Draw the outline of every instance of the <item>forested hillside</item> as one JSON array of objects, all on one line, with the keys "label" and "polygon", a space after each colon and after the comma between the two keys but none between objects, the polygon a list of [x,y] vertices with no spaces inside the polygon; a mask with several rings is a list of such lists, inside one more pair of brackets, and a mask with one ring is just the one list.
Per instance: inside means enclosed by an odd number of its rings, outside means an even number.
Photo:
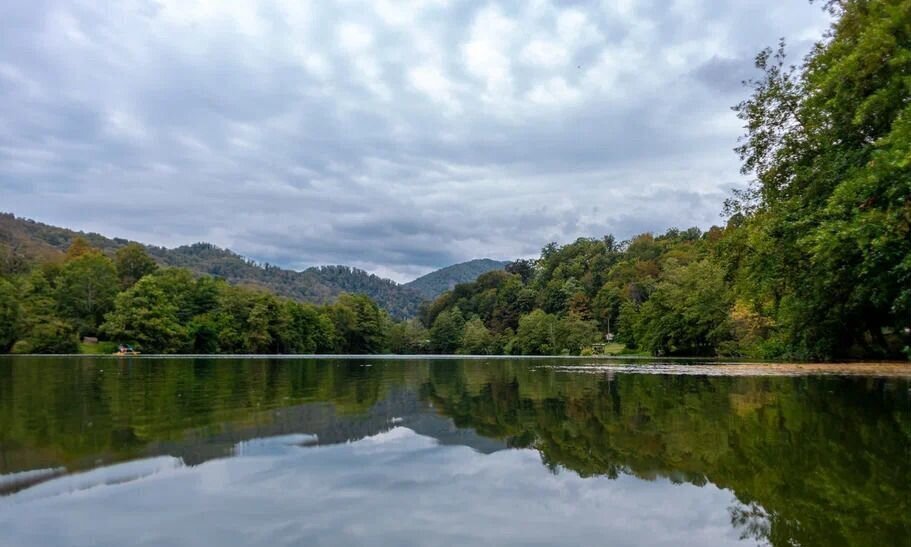
[{"label": "forested hillside", "polygon": [[424,298],[432,300],[444,292],[453,289],[456,285],[473,281],[483,274],[495,270],[501,270],[509,263],[485,258],[486,259],[477,259],[445,267],[430,273],[404,284],[404,286],[418,291]]},{"label": "forested hillside", "polygon": [[[249,260],[229,250],[205,243],[198,243],[171,249],[146,245],[146,250],[160,265],[186,268],[194,272],[219,277],[233,284],[257,287],[297,300],[319,304],[330,303],[342,293],[365,294],[375,301],[393,317],[402,318],[415,316],[423,299],[436,297],[439,292],[426,297],[417,291],[358,269],[344,266],[331,266],[315,267],[299,272]],[[109,255],[128,244],[128,239],[108,238],[98,234],[78,232],[16,217],[12,214],[0,213],[0,267],[7,272],[25,271],[31,264],[62,259],[64,253],[76,237],[82,237],[93,247]]]},{"label": "forested hillside", "polygon": [[[81,238],[75,238],[61,260],[43,262],[21,273],[0,275],[0,352],[29,353],[74,353],[89,349],[109,353],[115,345],[126,343],[146,353],[379,353],[388,351],[388,334],[392,320],[371,299],[363,295],[342,294],[331,304],[320,306],[291,300],[260,289],[227,284],[224,279],[195,274],[186,268],[160,267],[142,246],[134,242],[120,247],[110,257]],[[101,344],[79,345],[85,339],[100,340]]]}]

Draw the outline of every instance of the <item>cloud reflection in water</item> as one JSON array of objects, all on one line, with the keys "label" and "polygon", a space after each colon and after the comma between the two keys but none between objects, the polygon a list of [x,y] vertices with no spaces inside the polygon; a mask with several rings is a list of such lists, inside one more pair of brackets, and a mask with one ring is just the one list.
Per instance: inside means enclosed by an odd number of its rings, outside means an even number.
[{"label": "cloud reflection in water", "polygon": [[486,455],[463,446],[443,446],[403,426],[347,444],[304,447],[312,438],[296,434],[245,443],[235,457],[209,461],[194,467],[183,466],[178,459],[163,456],[55,479],[0,500],[0,524],[5,545],[37,547],[56,545],[390,545],[579,545],[583,544],[640,545],[731,545],[739,543],[737,531],[731,528],[728,510],[733,495],[712,485],[674,484],[667,480],[646,481],[625,475],[616,480],[599,477],[584,479],[572,472],[551,473],[534,450],[505,450]]}]

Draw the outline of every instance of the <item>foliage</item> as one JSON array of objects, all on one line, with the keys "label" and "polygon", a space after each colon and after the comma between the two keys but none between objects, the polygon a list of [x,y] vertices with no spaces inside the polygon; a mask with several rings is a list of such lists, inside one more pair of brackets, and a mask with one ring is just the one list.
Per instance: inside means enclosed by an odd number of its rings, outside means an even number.
[{"label": "foliage", "polygon": [[79,348],[76,330],[70,323],[57,318],[50,318],[46,320],[34,323],[26,330],[26,335],[18,340],[11,349],[12,353],[25,354],[29,353],[44,354],[64,354],[77,353]]},{"label": "foliage", "polygon": [[494,340],[493,336],[480,318],[476,316],[466,322],[462,331],[461,342],[457,351],[461,353],[473,355],[483,355],[495,353]]},{"label": "foliage", "polygon": [[62,317],[72,322],[83,335],[94,335],[107,312],[111,310],[119,287],[116,270],[112,261],[97,251],[83,249],[71,254],[62,267],[56,280],[56,292],[55,297]]},{"label": "foliage", "polygon": [[430,349],[429,331],[425,328],[421,322],[415,319],[395,323],[389,327],[389,349],[391,353],[404,355],[411,354],[421,354],[428,353]]},{"label": "foliage", "polygon": [[516,335],[516,341],[522,353],[528,355],[546,355],[559,353],[559,345],[557,339],[557,316],[549,314],[540,309],[536,309],[530,313],[521,317]]},{"label": "foliage", "polygon": [[[331,306],[319,306],[293,301],[258,289],[234,286],[221,279],[197,275],[183,268],[159,268],[149,261],[141,248],[126,246],[117,254],[119,271],[112,261],[96,249],[77,242],[71,255],[63,264],[48,262],[9,279],[0,278],[0,352],[33,353],[75,353],[80,350],[79,335],[98,335],[102,340],[93,351],[126,342],[145,353],[381,353],[389,350],[389,334],[393,327],[392,321],[372,300],[362,295],[343,295]],[[426,346],[426,336],[417,335],[415,344]]]},{"label": "foliage", "polygon": [[764,50],[755,62],[765,75],[753,84],[753,95],[735,108],[746,124],[747,134],[738,150],[744,161],[743,172],[755,175],[755,185],[729,204],[731,211],[743,215],[744,244],[740,249],[740,284],[755,286],[751,295],[759,312],[775,321],[773,337],[784,353],[806,358],[828,358],[858,353],[874,356],[895,355],[898,346],[909,343],[907,329],[911,320],[911,177],[908,170],[911,147],[911,80],[906,76],[911,68],[911,3],[907,0],[836,1],[829,4],[836,18],[826,39],[815,48],[800,67],[786,67],[784,43],[776,51]]},{"label": "foliage", "polygon": [[146,276],[129,289],[117,296],[115,308],[108,316],[103,328],[104,333],[113,339],[127,341],[135,345],[137,349],[152,353],[175,353],[186,349],[189,341],[189,333],[178,317],[181,295],[173,289],[183,292],[186,287],[172,283],[173,277],[159,276]]},{"label": "foliage", "polygon": [[20,310],[20,305],[18,297],[18,289],[10,282],[0,277],[0,353],[8,351],[16,339]]},{"label": "foliage", "polygon": [[334,304],[328,307],[327,312],[335,328],[336,342],[336,353],[358,354],[384,353],[388,346],[387,332],[388,318],[371,299],[363,295],[343,294]]},{"label": "foliage", "polygon": [[[610,236],[600,239],[581,238],[567,245],[550,244],[544,248],[539,259],[518,261],[505,269],[481,275],[475,282],[456,286],[423,310],[422,321],[436,327],[436,321],[449,311],[457,309],[465,316],[478,319],[472,323],[473,335],[482,324],[490,336],[489,351],[537,355],[560,354],[580,354],[583,349],[603,339],[602,334],[623,332],[622,310],[628,308],[627,323],[639,315],[639,307],[647,301],[667,273],[698,260],[707,260],[716,247],[717,229],[704,234],[696,228],[684,231],[672,230],[661,236],[644,234],[624,243]],[[715,274],[713,287],[701,287],[710,279],[700,277],[705,271],[696,271],[690,276],[691,287],[681,288],[679,293],[692,288],[702,291],[702,299],[687,297],[682,306],[697,302],[706,302],[706,308],[690,310],[687,316],[705,326],[716,320],[726,320],[726,299],[712,300],[719,290],[726,290],[722,266],[705,263]],[[448,342],[437,344],[467,354],[479,346],[472,341],[469,347],[456,348],[454,340],[464,340],[465,333],[449,333]],[[710,317],[691,317],[708,310],[709,301],[717,313]],[[636,335],[629,326],[626,341],[634,347]],[[713,353],[715,347],[710,345],[702,352]]]},{"label": "foliage", "polygon": [[456,353],[461,346],[465,322],[464,318],[460,309],[457,307],[442,312],[435,319],[429,332],[430,346],[435,353],[450,354]]},{"label": "foliage", "polygon": [[127,289],[131,287],[140,279],[144,276],[154,272],[158,267],[157,263],[151,258],[144,247],[137,243],[130,243],[116,251],[114,260],[116,269],[122,288]]},{"label": "foliage", "polygon": [[704,259],[684,266],[679,266],[674,263],[667,265],[664,275],[649,298],[629,320],[633,321],[633,335],[638,345],[653,354],[686,355],[712,355],[726,342],[732,341],[729,319],[732,307],[722,268],[709,260]]}]

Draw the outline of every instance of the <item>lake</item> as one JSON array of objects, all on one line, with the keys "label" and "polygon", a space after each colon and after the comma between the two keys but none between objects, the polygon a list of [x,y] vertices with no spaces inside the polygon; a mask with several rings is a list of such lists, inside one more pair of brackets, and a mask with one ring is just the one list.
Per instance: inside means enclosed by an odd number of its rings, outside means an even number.
[{"label": "lake", "polygon": [[908,545],[911,534],[911,380],[908,365],[835,368],[606,361],[580,359],[268,358],[206,358],[0,357],[0,545],[37,547],[63,545],[613,545],[679,545],[874,546]]}]

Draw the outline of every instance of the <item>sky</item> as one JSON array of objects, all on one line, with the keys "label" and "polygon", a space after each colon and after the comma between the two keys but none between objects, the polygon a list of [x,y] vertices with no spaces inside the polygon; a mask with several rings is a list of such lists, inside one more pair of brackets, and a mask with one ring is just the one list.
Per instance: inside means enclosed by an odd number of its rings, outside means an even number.
[{"label": "sky", "polygon": [[492,1],[420,0],[223,2],[214,0],[0,2],[0,210],[56,225],[167,246],[207,241],[261,261],[295,269],[324,264],[347,264],[403,282],[442,266],[474,258],[510,259],[536,255],[544,244],[613,233],[621,240],[642,232],[720,224],[721,203],[733,188],[746,184],[734,147],[744,130],[730,107],[749,95],[740,82],[757,75],[752,63],[756,52],[785,36],[796,63],[823,34],[829,21],[820,4],[789,0],[720,0]]}]

